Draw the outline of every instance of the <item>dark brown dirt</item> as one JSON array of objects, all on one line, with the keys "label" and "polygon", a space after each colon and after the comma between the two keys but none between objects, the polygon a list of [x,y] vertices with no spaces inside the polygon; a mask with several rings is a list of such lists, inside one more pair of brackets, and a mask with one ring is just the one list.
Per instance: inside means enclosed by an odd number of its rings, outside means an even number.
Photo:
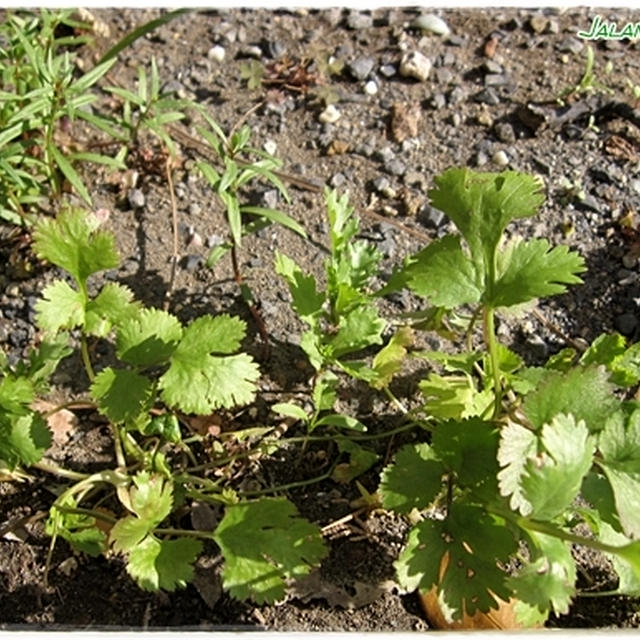
[{"label": "dark brown dirt", "polygon": [[[586,105],[584,115],[554,127],[553,119],[561,113],[556,100],[564,88],[577,85],[584,71],[585,53],[575,32],[588,29],[596,12],[621,24],[638,16],[630,11],[567,9],[529,11],[508,9],[436,11],[451,28],[452,36],[424,34],[409,25],[421,12],[405,8],[381,9],[357,15],[341,10],[213,10],[181,17],[125,50],[109,81],[133,87],[138,67],[156,57],[164,85],[203,104],[226,131],[245,118],[253,130],[255,147],[272,142],[287,171],[312,182],[345,188],[362,219],[363,234],[385,251],[387,268],[448,229],[429,209],[427,193],[436,175],[454,164],[499,170],[503,151],[511,168],[542,175],[549,197],[539,217],[522,223],[516,231],[572,246],[584,255],[590,268],[583,286],[544,305],[542,312],[568,335],[589,339],[616,328],[632,338],[638,336],[637,307],[640,296],[636,249],[616,221],[640,207],[640,118],[626,81],[640,85],[640,42],[596,43],[596,73],[614,92],[576,98]],[[0,540],[0,625],[33,629],[122,627],[129,628],[265,629],[283,631],[421,631],[427,629],[415,595],[399,593],[391,564],[403,546],[407,523],[382,512],[348,520],[332,534],[329,558],[281,604],[261,607],[236,601],[221,592],[217,551],[213,543],[199,565],[196,583],[173,594],[141,592],[129,578],[119,557],[85,559],[60,542],[53,551],[48,587],[42,583],[49,542],[40,517],[56,495],[56,481],[36,472],[22,482],[0,482],[0,525],[23,517],[25,523]],[[209,251],[198,240],[226,234],[223,210],[195,169],[193,152],[182,146],[182,166],[174,174],[180,223],[179,247],[182,258],[172,294],[172,311],[184,319],[224,311],[246,317],[251,331],[246,347],[261,359],[263,396],[256,406],[258,420],[269,420],[268,405],[286,393],[298,393],[311,374],[296,343],[301,329],[273,267],[274,250],[285,252],[307,270],[320,275],[328,240],[322,195],[292,187],[292,204],[276,203],[306,227],[310,242],[282,228],[269,228],[243,244],[240,258],[244,274],[259,302],[273,345],[269,360],[260,357],[257,329],[241,301],[227,260],[210,270],[202,264]],[[130,286],[145,304],[162,306],[169,280],[172,237],[170,196],[165,177],[139,169],[137,186],[145,203],[136,209],[126,199],[131,187],[120,187],[102,170],[86,174],[96,208],[106,208],[124,262],[113,276]],[[6,349],[18,355],[33,334],[33,301],[44,283],[57,276],[50,270],[20,281],[4,253],[0,277],[0,336]],[[254,54],[264,66],[273,61],[269,52],[317,62],[309,69],[321,76],[318,62],[333,54],[348,68],[307,91],[248,89],[240,69]],[[68,444],[51,454],[70,468],[89,469],[112,463],[107,426],[85,411]],[[569,614],[547,624],[560,627],[638,627],[637,602],[621,598],[577,598]],[[355,486],[327,482],[288,493],[303,514],[324,527],[354,512],[349,502],[360,496]],[[533,318],[503,319],[500,338],[534,362],[563,347],[563,341]],[[95,11],[111,32],[82,54],[88,66],[131,29],[159,15],[157,9]],[[402,53],[420,49],[434,64],[428,79],[422,82],[382,69],[398,66]],[[580,557],[582,588],[611,588],[611,573],[601,557]],[[388,408],[356,387],[345,401],[379,425],[394,419]],[[286,452],[266,465],[246,470],[252,479],[288,482],[293,471]],[[402,142],[394,132],[394,109],[408,111],[416,104],[420,118],[416,131]],[[327,457],[321,447],[311,447],[297,463],[307,478],[322,472]],[[82,391],[73,361],[63,365],[56,382],[62,395]],[[333,91],[341,117],[334,125],[321,125],[319,96]],[[389,315],[416,309],[418,304],[410,295],[387,302]],[[373,59],[372,71],[362,80],[348,70],[360,57]],[[375,492],[381,463],[359,480],[368,491]],[[218,43],[226,49],[223,63],[207,54]],[[585,198],[572,197],[563,181],[575,183]],[[485,46],[495,35],[496,55],[488,59]],[[363,91],[367,80],[377,83],[374,96]],[[547,123],[535,122],[539,112],[551,118]]]}]

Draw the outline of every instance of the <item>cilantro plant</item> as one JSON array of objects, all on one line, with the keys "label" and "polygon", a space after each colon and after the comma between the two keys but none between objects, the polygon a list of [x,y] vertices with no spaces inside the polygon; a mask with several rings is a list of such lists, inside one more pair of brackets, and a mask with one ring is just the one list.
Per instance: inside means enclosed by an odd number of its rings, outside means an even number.
[{"label": "cilantro plant", "polygon": [[[222,479],[214,480],[196,472],[223,464],[212,460],[198,466],[196,456],[207,455],[205,449],[184,438],[181,424],[190,416],[210,415],[216,410],[245,405],[255,398],[259,369],[250,356],[238,351],[245,334],[245,322],[229,315],[202,315],[186,325],[167,311],[143,307],[126,287],[111,281],[97,288],[95,275],[118,265],[113,235],[100,228],[94,215],[78,209],[66,209],[55,219],[43,219],[34,230],[34,249],[38,255],[67,272],[69,279],[57,279],[46,287],[37,308],[37,321],[46,339],[27,361],[12,368],[6,361],[0,362],[0,461],[11,472],[22,466],[34,466],[71,482],[52,505],[46,527],[54,542],[61,537],[77,550],[94,556],[111,551],[126,556],[126,570],[143,590],[171,590],[185,585],[193,576],[193,564],[207,540],[217,542],[225,559],[223,583],[233,596],[271,602],[284,595],[287,580],[307,573],[326,553],[319,528],[299,516],[294,505],[284,498],[245,499]],[[46,391],[46,385],[59,360],[71,354],[70,334],[78,335],[90,399],[109,424],[113,440],[115,465],[89,474],[63,469],[44,457],[52,439],[44,416],[30,407],[35,395]],[[193,530],[174,526],[173,512],[195,500],[227,506],[224,517],[214,530]],[[102,339],[111,349],[106,361],[96,360],[91,342]]]},{"label": "cilantro plant", "polygon": [[[623,400],[618,392],[640,383],[639,349],[617,336],[602,336],[580,357],[569,349],[551,358],[544,367],[527,366],[521,358],[496,340],[495,313],[565,291],[566,285],[579,283],[584,267],[582,258],[564,246],[552,248],[546,239],[504,241],[504,231],[511,220],[534,215],[542,202],[541,185],[535,177],[508,171],[496,174],[453,168],[436,179],[436,188],[430,192],[433,205],[448,215],[460,233],[444,236],[404,262],[389,287],[405,286],[437,307],[440,318],[470,306],[473,312],[462,352],[424,352],[417,354],[443,369],[421,381],[423,425],[430,433],[429,441],[399,449],[395,462],[383,471],[380,492],[383,506],[402,514],[416,513],[406,548],[395,565],[402,586],[426,592],[435,586],[445,618],[453,620],[498,606],[496,599],[517,598],[516,613],[524,625],[542,622],[551,611],[564,614],[576,592],[576,564],[570,546],[576,544],[599,550],[611,558],[620,578],[616,593],[640,595],[640,475],[640,405],[636,399]],[[481,317],[483,346],[472,349],[473,323]]]},{"label": "cilantro plant", "polygon": [[332,366],[336,366],[356,376],[364,366],[362,362],[346,359],[368,347],[382,343],[382,335],[387,325],[385,320],[381,318],[374,304],[375,296],[371,290],[372,280],[378,273],[382,255],[374,246],[363,240],[354,240],[360,226],[346,195],[338,196],[337,192],[326,189],[325,196],[329,226],[329,256],[325,262],[326,288],[320,291],[314,275],[306,275],[292,259],[281,253],[276,253],[276,270],[286,280],[293,299],[292,307],[308,327],[301,337],[300,346],[305,352],[315,370],[321,372]]}]

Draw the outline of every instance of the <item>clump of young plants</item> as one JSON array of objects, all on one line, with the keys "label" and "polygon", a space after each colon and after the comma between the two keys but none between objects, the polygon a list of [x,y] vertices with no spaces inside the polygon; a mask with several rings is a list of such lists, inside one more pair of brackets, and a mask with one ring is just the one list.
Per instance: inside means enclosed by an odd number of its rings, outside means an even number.
[{"label": "clump of young plants", "polygon": [[552,247],[546,239],[504,239],[505,228],[514,220],[534,215],[544,199],[538,178],[510,171],[497,174],[452,168],[439,177],[430,195],[433,205],[447,214],[458,229],[412,256],[394,276],[394,286],[404,285],[434,306],[440,318],[470,308],[472,324],[481,323],[482,344],[472,349],[473,326],[467,327],[467,340],[458,352],[422,352],[414,354],[440,367],[442,373],[431,373],[419,384],[424,398],[421,418],[429,436],[420,444],[404,446],[383,473],[379,492],[384,507],[411,516],[414,523],[406,547],[396,563],[398,579],[405,588],[425,593],[436,587],[444,618],[452,621],[497,607],[498,600],[517,599],[516,614],[523,625],[542,623],[551,612],[566,613],[577,592],[573,544],[595,549],[610,557],[620,579],[615,594],[640,594],[640,404],[623,393],[640,382],[640,350],[619,336],[602,335],[582,356],[567,348],[540,367],[527,366],[522,358],[497,341],[495,315],[565,291],[567,285],[578,284],[585,267],[582,258],[565,246]]},{"label": "clump of young plants", "polygon": [[0,26],[0,33],[6,42],[0,53],[0,76],[2,83],[0,94],[0,193],[0,218],[15,224],[25,224],[30,207],[39,204],[46,195],[61,196],[64,180],[68,181],[87,204],[91,204],[90,195],[75,165],[80,162],[90,162],[124,169],[122,160],[82,149],[76,149],[68,133],[71,124],[76,118],[102,124],[102,119],[88,110],[98,97],[90,90],[116,62],[115,58],[102,62],[78,77],[78,67],[71,49],[87,42],[87,36],[56,36],[58,26],[81,29],[88,27],[74,19],[70,10],[51,11],[44,8],[36,14],[8,12]]},{"label": "clump of young plants", "polygon": [[[52,505],[45,528],[54,542],[62,537],[75,549],[92,555],[113,552],[124,555],[128,572],[141,588],[171,590],[185,585],[193,576],[193,565],[207,540],[217,543],[225,560],[223,584],[233,597],[272,602],[284,596],[286,580],[306,574],[326,553],[319,528],[300,517],[291,501],[278,497],[245,498],[222,478],[202,472],[222,467],[235,457],[213,447],[211,453],[188,429],[190,416],[208,416],[218,410],[246,405],[255,399],[259,369],[251,357],[239,349],[245,334],[245,322],[235,317],[202,315],[186,325],[169,312],[140,305],[127,287],[110,281],[94,292],[96,274],[119,265],[112,234],[101,229],[95,216],[79,209],[69,209],[36,225],[34,249],[40,257],[63,269],[69,275],[46,286],[37,307],[37,322],[46,339],[27,361],[12,368],[5,359],[0,363],[0,461],[10,472],[30,465],[70,481]],[[30,407],[34,399],[43,391],[59,360],[72,354],[70,334],[74,335],[85,371],[90,401],[111,427],[115,465],[89,474],[63,469],[44,457],[52,439],[44,415]],[[195,530],[177,526],[172,514],[196,501],[226,506],[225,515],[213,530]],[[101,340],[112,349],[108,361],[96,360],[93,342]]]}]

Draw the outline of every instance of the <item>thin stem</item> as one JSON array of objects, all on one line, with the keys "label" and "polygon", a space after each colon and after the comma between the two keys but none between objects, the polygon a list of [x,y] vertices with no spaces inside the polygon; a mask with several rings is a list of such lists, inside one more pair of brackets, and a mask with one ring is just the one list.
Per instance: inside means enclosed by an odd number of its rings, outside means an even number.
[{"label": "thin stem", "polygon": [[175,282],[176,272],[179,259],[178,236],[177,207],[175,193],[172,176],[172,162],[170,154],[168,153],[165,167],[171,202],[172,218],[173,251],[171,259],[171,269],[169,281],[165,296],[163,307],[166,312],[169,308],[172,294]]},{"label": "thin stem", "polygon": [[173,528],[159,528],[154,530],[154,534],[159,535],[190,537],[206,539],[211,539],[211,531],[189,530]]},{"label": "thin stem", "polygon": [[110,524],[115,524],[118,519],[104,512],[95,510],[78,507],[70,507],[63,505],[61,505],[56,508],[63,513],[85,515],[100,520],[104,521]]},{"label": "thin stem", "polygon": [[484,328],[483,326],[485,343],[489,352],[494,382],[494,409],[493,418],[496,419],[500,413],[502,402],[502,386],[500,374],[500,369],[498,349],[498,345],[495,335],[495,324],[494,309],[489,307],[484,307],[483,312]]},{"label": "thin stem", "polygon": [[59,412],[64,410],[79,409],[96,409],[98,405],[88,400],[76,400],[60,404],[46,412],[42,414],[43,418],[47,418]]},{"label": "thin stem", "polygon": [[90,477],[89,474],[82,473],[69,470],[62,468],[47,460],[43,459],[38,462],[32,464],[31,466],[48,473],[73,480],[82,481]]},{"label": "thin stem", "polygon": [[89,352],[87,340],[85,335],[81,335],[81,354],[83,363],[88,377],[91,383],[94,381],[95,375],[92,365]]},{"label": "thin stem", "polygon": [[388,399],[398,408],[401,413],[405,416],[409,413],[408,411],[400,401],[391,391],[388,386],[384,386],[383,390]]},{"label": "thin stem", "polygon": [[272,493],[276,493],[317,483],[329,478],[330,478],[337,464],[337,458],[336,461],[326,473],[307,480],[299,481],[254,491],[244,491],[238,492],[238,495],[246,497],[257,496]]}]

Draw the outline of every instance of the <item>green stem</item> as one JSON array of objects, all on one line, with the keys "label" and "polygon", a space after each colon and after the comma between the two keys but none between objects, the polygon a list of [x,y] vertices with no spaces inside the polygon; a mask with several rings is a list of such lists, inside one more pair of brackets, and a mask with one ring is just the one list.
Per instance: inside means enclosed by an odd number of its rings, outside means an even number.
[{"label": "green stem", "polygon": [[85,335],[82,335],[81,340],[81,354],[84,367],[90,382],[93,382],[95,375],[90,358],[87,340]]},{"label": "green stem", "polygon": [[188,530],[172,528],[158,528],[153,531],[154,534],[159,535],[190,537],[205,539],[211,540],[211,531]]},{"label": "green stem", "polygon": [[483,328],[485,344],[489,352],[494,382],[494,409],[493,418],[496,419],[500,414],[502,402],[502,393],[503,393],[501,380],[498,348],[498,344],[495,335],[495,324],[494,309],[489,307],[484,307],[483,312]]},{"label": "green stem", "polygon": [[520,516],[508,510],[495,507],[492,507],[487,510],[516,524],[519,528],[544,534],[571,543],[586,546],[607,553],[618,554],[622,547],[607,544],[595,539],[587,538],[568,532],[550,523],[531,519],[524,516]]},{"label": "green stem", "polygon": [[81,473],[69,470],[59,467],[51,462],[43,459],[31,465],[42,471],[73,480],[82,481],[88,479],[90,474]]},{"label": "green stem", "polygon": [[322,481],[331,477],[331,476],[337,463],[337,460],[326,473],[307,480],[294,482],[273,487],[266,488],[261,490],[249,491],[244,491],[238,492],[238,495],[245,497],[253,497],[272,493],[276,493],[317,483]]},{"label": "green stem", "polygon": [[104,521],[110,524],[115,524],[118,519],[104,512],[90,509],[86,509],[79,507],[58,506],[57,509],[64,513],[84,515],[100,520]]}]

